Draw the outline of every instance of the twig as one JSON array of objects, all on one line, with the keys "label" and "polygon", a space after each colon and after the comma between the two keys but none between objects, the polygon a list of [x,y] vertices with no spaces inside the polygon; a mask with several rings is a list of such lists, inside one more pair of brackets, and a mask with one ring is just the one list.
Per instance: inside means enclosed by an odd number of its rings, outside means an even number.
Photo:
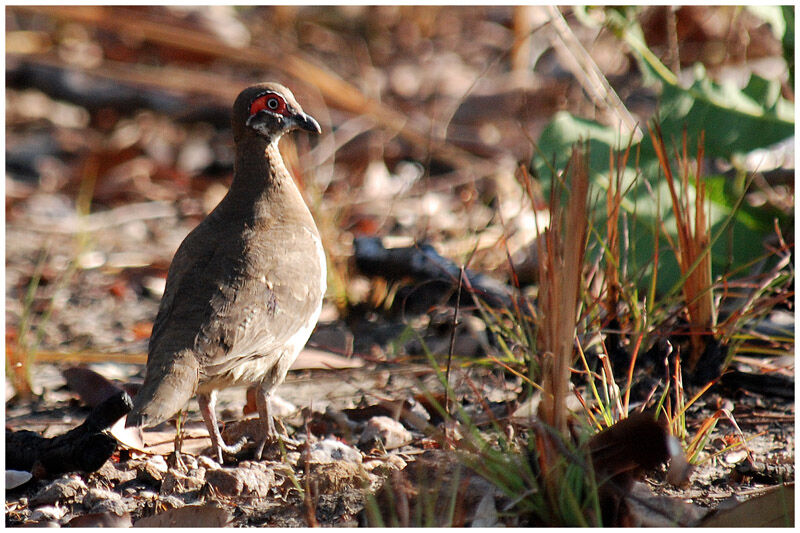
[{"label": "twig", "polygon": [[550,6],[548,10],[552,27],[556,38],[551,40],[557,51],[560,51],[566,60],[565,63],[584,89],[590,96],[597,106],[608,111],[618,118],[622,127],[638,142],[643,138],[643,132],[589,54],[574,35],[557,6]]},{"label": "twig", "polygon": [[464,276],[464,268],[463,264],[460,268],[459,282],[458,285],[457,294],[450,338],[445,376],[446,380],[445,395],[445,410],[448,416],[450,415],[449,403],[450,375],[451,364],[454,347],[460,307],[460,302]]}]

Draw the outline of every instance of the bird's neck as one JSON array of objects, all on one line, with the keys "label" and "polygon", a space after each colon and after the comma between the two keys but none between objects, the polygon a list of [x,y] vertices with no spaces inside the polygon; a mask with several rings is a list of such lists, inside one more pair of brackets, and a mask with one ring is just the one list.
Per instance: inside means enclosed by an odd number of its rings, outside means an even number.
[{"label": "bird's neck", "polygon": [[260,137],[241,140],[236,144],[236,156],[234,170],[234,179],[228,193],[215,211],[214,216],[236,220],[259,220],[270,220],[276,218],[285,218],[295,205],[298,213],[307,212],[307,208],[298,189],[284,163],[278,148],[278,141],[268,142]]},{"label": "bird's neck", "polygon": [[234,164],[234,178],[230,190],[230,194],[244,199],[257,197],[263,194],[268,194],[271,189],[281,186],[287,179],[291,180],[280,154],[277,141],[269,142],[265,139],[253,136],[242,140],[236,144],[236,156]]}]

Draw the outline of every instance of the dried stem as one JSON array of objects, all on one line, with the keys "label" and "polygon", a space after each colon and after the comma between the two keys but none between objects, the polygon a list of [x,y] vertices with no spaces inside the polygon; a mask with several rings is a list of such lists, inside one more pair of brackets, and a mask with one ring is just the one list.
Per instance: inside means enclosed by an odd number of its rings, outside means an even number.
[{"label": "dried stem", "polygon": [[583,260],[586,242],[587,220],[588,170],[585,152],[581,145],[573,149],[568,169],[571,174],[570,193],[566,210],[566,229],[562,234],[563,214],[557,191],[561,191],[563,187],[554,186],[551,192],[550,205],[551,218],[549,227],[545,232],[540,251],[540,294],[539,299],[543,317],[540,329],[541,350],[545,354],[543,382],[544,394],[539,413],[542,420],[563,435],[567,435],[567,426],[565,402],[569,387],[570,367],[573,361],[573,347],[578,310]]}]

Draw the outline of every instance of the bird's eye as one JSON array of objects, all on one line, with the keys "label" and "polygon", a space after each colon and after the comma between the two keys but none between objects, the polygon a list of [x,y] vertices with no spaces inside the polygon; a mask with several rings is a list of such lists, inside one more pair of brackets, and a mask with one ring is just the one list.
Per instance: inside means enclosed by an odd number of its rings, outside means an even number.
[{"label": "bird's eye", "polygon": [[266,109],[276,113],[285,114],[287,110],[285,101],[278,95],[270,92],[269,94],[263,95],[255,99],[250,106],[250,115],[254,115],[260,111]]}]

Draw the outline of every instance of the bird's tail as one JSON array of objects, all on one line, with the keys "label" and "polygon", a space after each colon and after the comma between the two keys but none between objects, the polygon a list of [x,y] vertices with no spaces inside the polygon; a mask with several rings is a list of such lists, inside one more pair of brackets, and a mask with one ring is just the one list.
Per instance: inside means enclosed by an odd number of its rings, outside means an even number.
[{"label": "bird's tail", "polygon": [[185,352],[154,360],[153,353],[148,361],[146,374],[144,383],[134,399],[134,405],[126,420],[126,427],[150,426],[158,424],[166,420],[183,408],[195,393],[199,380],[199,363],[194,355]]}]

